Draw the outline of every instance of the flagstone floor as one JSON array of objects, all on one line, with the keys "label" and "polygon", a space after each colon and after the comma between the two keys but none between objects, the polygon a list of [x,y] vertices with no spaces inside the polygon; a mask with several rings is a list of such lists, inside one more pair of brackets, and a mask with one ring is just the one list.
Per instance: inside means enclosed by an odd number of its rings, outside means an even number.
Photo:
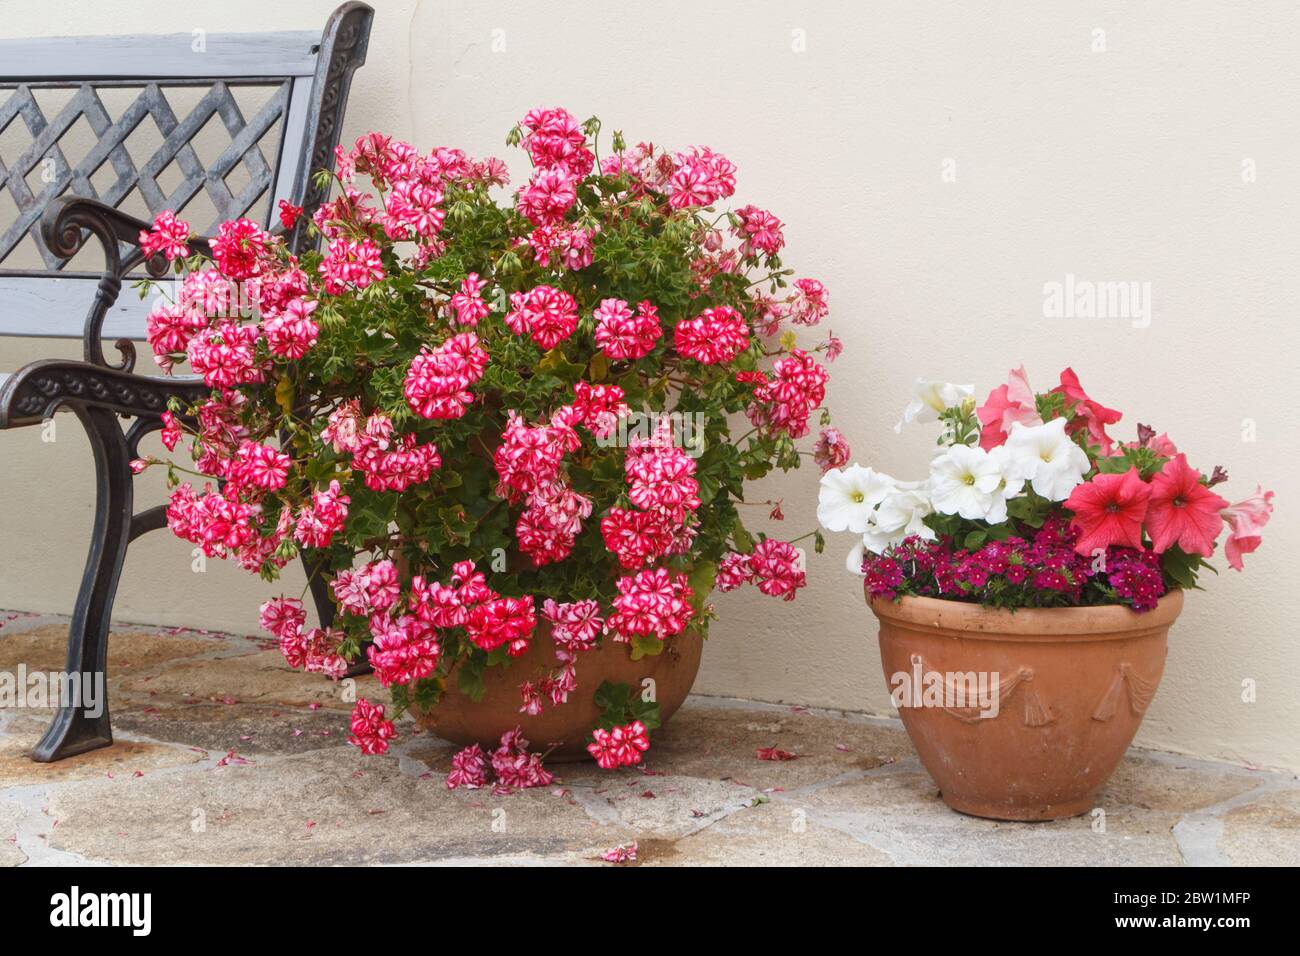
[{"label": "flagstone floor", "polygon": [[[1300,778],[1153,752],[1132,751],[1098,803],[1104,813],[1049,824],[998,823],[959,815],[945,808],[896,720],[697,696],[656,736],[645,771],[602,772],[590,764],[555,765],[556,785],[499,797],[485,791],[448,791],[442,783],[454,748],[403,723],[401,739],[387,757],[365,757],[346,742],[349,706],[333,683],[289,670],[277,652],[256,639],[198,631],[119,625],[110,640],[109,694],[116,742],[110,747],[53,764],[34,764],[26,756],[48,722],[50,710],[0,708],[0,865],[119,864],[599,864],[602,852],[637,841],[638,865],[913,865],[917,864],[1300,865]],[[0,612],[0,672],[57,669],[63,664],[66,618]],[[797,755],[790,761],[759,761],[755,751],[772,746]],[[359,695],[387,699],[370,677],[357,687]]]}]

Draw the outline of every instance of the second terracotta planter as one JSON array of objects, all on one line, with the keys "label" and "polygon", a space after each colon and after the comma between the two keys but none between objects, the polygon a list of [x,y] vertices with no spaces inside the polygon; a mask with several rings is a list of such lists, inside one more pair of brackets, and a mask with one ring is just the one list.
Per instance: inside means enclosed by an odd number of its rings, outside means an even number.
[{"label": "second terracotta planter", "polygon": [[1140,614],[1121,606],[1002,611],[967,603],[908,597],[897,603],[879,599],[869,602],[880,623],[880,657],[902,720],[922,762],[951,808],[977,816],[1010,820],[1047,820],[1087,813],[1131,742],[1163,674],[1168,630],[1182,609],[1183,594],[1177,590],[1164,596],[1156,609]]}]

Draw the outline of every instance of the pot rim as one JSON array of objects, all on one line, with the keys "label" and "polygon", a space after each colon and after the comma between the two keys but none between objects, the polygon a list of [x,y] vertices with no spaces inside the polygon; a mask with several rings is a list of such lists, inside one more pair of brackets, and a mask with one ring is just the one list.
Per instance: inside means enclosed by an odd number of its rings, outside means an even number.
[{"label": "pot rim", "polygon": [[1181,613],[1184,599],[1182,589],[1176,589],[1161,596],[1155,609],[1139,613],[1124,605],[1106,605],[1079,607],[1006,609],[987,608],[973,603],[907,595],[896,602],[885,598],[866,599],[876,618],[928,631],[975,639],[1030,640],[1037,638],[1055,638],[1102,639],[1139,637],[1167,629]]}]

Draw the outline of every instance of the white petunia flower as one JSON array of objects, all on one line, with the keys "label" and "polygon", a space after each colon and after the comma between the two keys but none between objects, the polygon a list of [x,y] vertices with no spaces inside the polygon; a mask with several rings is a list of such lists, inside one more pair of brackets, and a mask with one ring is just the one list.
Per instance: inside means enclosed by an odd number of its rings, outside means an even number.
[{"label": "white petunia flower", "polygon": [[975,388],[971,385],[959,385],[951,383],[936,382],[918,378],[913,390],[913,396],[903,413],[902,420],[895,425],[895,432],[901,432],[903,425],[915,422],[936,421],[945,409],[960,404],[964,398],[972,396]]},{"label": "white petunia flower", "polygon": [[1019,476],[1011,456],[1004,445],[990,449],[988,453],[990,460],[994,463],[1002,477],[995,494],[995,500],[986,520],[993,524],[998,524],[1007,521],[1007,501],[1021,494],[1026,480]]},{"label": "white petunia flower", "polygon": [[930,498],[928,488],[922,487],[898,488],[885,498],[874,513],[872,523],[863,537],[867,549],[875,553],[879,553],[911,536],[919,536],[925,540],[933,540],[936,536],[934,531],[924,523],[924,518],[934,510]]},{"label": "white petunia flower", "polygon": [[1056,418],[1042,425],[1030,426],[1014,423],[1005,445],[1009,473],[1016,478],[1029,482],[1036,493],[1051,501],[1064,501],[1091,467],[1087,455],[1065,432],[1066,422],[1064,418]]},{"label": "white petunia flower", "polygon": [[817,515],[821,527],[833,532],[848,531],[858,534],[865,533],[870,523],[873,510],[898,484],[894,479],[885,474],[855,464],[844,469],[828,471],[821,479]]},{"label": "white petunia flower", "polygon": [[1002,494],[1004,479],[999,460],[980,448],[958,444],[950,447],[932,461],[930,484],[932,504],[935,510],[943,514],[956,514],[968,520],[994,520],[989,516],[1001,513],[1000,521],[1006,518],[1005,499]]},{"label": "white petunia flower", "polygon": [[846,557],[846,569],[851,573],[858,576],[863,576],[862,566],[865,556],[865,538],[855,544]]}]

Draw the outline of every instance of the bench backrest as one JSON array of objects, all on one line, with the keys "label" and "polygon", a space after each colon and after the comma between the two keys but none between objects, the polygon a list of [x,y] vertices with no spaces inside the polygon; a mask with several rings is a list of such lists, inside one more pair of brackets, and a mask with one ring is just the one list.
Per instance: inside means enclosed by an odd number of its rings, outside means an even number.
[{"label": "bench backrest", "polygon": [[[102,268],[90,247],[68,263],[45,246],[40,233],[41,214],[56,197],[69,194],[93,198],[145,219],[169,208],[190,221],[197,234],[211,235],[220,222],[247,214],[269,226],[276,220],[279,200],[312,209],[327,197],[311,182],[314,171],[332,166],[353,71],[364,62],[373,11],[363,3],[345,3],[332,14],[322,35],[311,32],[211,35],[203,34],[0,40],[0,335],[80,337]],[[104,337],[142,339],[148,307],[128,287],[104,319]],[[301,224],[289,240],[299,249],[310,242]]]}]

